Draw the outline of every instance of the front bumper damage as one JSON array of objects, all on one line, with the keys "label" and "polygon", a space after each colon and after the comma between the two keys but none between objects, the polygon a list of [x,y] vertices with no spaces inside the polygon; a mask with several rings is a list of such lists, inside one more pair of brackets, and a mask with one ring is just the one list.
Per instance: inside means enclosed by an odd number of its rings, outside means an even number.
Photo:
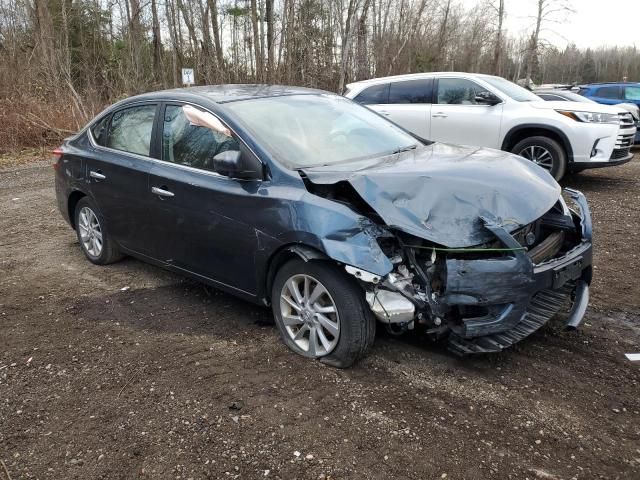
[{"label": "front bumper damage", "polygon": [[[567,328],[578,328],[587,308],[592,270],[592,227],[589,209],[584,194],[565,188],[565,193],[575,202],[575,211],[566,209],[565,216],[573,221],[572,242],[564,250],[548,259],[536,263],[517,239],[499,223],[482,219],[486,229],[491,231],[502,246],[509,250],[509,255],[497,255],[493,258],[468,258],[447,255],[439,264],[440,287],[433,280],[437,261],[432,268],[422,267],[414,259],[410,268],[404,269],[405,275],[390,273],[367,292],[367,300],[376,317],[385,323],[410,329],[422,322],[427,331],[447,334],[449,350],[460,355],[502,351],[526,337],[544,325],[565,306],[568,313]],[[424,274],[426,288],[423,292],[418,289],[413,275],[407,270],[416,271],[416,277]]]}]

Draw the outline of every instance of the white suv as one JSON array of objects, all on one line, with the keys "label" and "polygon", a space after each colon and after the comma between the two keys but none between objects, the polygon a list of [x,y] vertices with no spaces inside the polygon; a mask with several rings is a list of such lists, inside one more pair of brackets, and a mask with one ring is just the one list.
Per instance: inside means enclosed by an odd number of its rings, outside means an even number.
[{"label": "white suv", "polygon": [[628,113],[620,108],[592,103],[544,101],[531,92],[502,78],[488,75],[450,72],[452,73],[426,73],[380,78],[348,84],[345,96],[369,107],[422,138],[440,142],[495,148],[515,153],[535,162],[550,171],[556,179],[560,179],[567,170],[578,171],[583,169],[617,165],[630,161],[634,155],[630,152],[636,129],[632,122],[626,122]]}]

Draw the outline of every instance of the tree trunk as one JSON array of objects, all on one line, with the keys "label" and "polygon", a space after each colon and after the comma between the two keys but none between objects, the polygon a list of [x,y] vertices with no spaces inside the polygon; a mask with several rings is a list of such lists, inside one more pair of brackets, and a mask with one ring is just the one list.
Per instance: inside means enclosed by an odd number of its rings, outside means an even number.
[{"label": "tree trunk", "polygon": [[263,83],[264,79],[263,60],[259,46],[260,44],[260,39],[258,25],[258,19],[257,4],[256,0],[250,0],[251,19],[253,40],[252,44],[255,60],[256,76],[256,81]]},{"label": "tree trunk", "polygon": [[211,21],[213,33],[213,38],[215,49],[216,60],[217,64],[217,68],[224,80],[224,72],[225,68],[224,63],[224,59],[222,45],[220,33],[220,27],[218,17],[217,0],[207,0],[210,12],[211,17]]},{"label": "tree trunk", "polygon": [[496,35],[494,51],[493,66],[493,73],[496,75],[501,76],[502,72],[502,64],[501,60],[502,54],[502,32],[504,16],[504,0],[499,0],[499,5],[497,9],[498,19],[498,25]]},{"label": "tree trunk", "polygon": [[267,36],[267,55],[268,59],[267,78],[267,83],[273,83],[275,78],[274,63],[274,31],[273,33],[274,25],[274,0],[266,0],[265,8],[266,10]]},{"label": "tree trunk", "polygon": [[344,90],[346,78],[346,73],[352,35],[351,36],[352,17],[354,16],[357,5],[356,0],[350,0],[347,9],[347,16],[345,25],[342,33],[341,50],[341,56],[338,87],[338,93],[341,94]]},{"label": "tree trunk", "polygon": [[356,75],[358,80],[369,78],[369,68],[367,42],[367,16],[371,0],[364,0],[364,4],[362,10],[358,23],[356,53],[356,62],[357,66],[356,71]]},{"label": "tree trunk", "polygon": [[443,70],[445,57],[443,54],[443,51],[445,47],[447,36],[447,32],[449,16],[450,12],[451,0],[447,0],[447,2],[444,13],[444,17],[441,26],[438,37],[437,52],[436,51],[437,59],[436,64],[439,70]]},{"label": "tree trunk", "polygon": [[156,0],[151,0],[152,18],[152,36],[153,58],[153,64],[154,80],[163,84],[165,84],[162,70],[162,49],[160,27],[158,16]]},{"label": "tree trunk", "polygon": [[175,10],[172,2],[165,2],[165,14],[167,18],[169,35],[171,40],[172,46],[172,86],[177,87],[180,83],[178,73],[178,69],[181,68],[182,62],[181,50],[176,27],[176,19]]},{"label": "tree trunk", "polygon": [[538,0],[538,5],[535,30],[531,37],[527,56],[526,77],[527,85],[531,85],[531,78],[534,72],[534,66],[537,61],[539,38],[545,4],[547,0]]}]

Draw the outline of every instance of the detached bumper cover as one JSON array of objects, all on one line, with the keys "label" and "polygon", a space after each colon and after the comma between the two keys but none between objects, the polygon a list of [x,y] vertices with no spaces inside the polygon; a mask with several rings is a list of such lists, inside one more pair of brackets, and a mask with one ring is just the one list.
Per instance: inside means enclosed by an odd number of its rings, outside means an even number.
[{"label": "detached bumper cover", "polygon": [[[584,195],[578,191],[566,189],[567,193],[576,201],[579,212],[573,213],[575,222],[579,225],[581,240],[563,256],[535,265],[524,251],[518,251],[513,256],[493,259],[471,260],[451,259],[447,261],[447,281],[444,301],[450,305],[479,306],[486,307],[488,313],[481,317],[462,319],[462,323],[449,338],[449,349],[460,354],[492,352],[503,350],[531,334],[543,325],[574,297],[574,303],[569,320],[571,327],[576,328],[584,315],[588,301],[588,286],[591,280],[592,252],[592,227],[589,209]],[[520,246],[514,238],[500,226],[487,223],[487,227],[508,247],[515,248]]]}]

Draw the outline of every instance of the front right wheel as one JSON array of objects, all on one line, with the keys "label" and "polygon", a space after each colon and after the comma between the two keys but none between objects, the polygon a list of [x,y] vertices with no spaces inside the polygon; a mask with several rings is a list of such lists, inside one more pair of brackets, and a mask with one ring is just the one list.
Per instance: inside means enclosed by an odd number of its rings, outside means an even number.
[{"label": "front right wheel", "polygon": [[335,367],[346,368],[363,356],[373,343],[375,335],[375,320],[365,301],[365,291],[342,270],[329,262],[315,261],[306,262],[300,259],[295,259],[285,264],[277,273],[273,283],[271,298],[274,317],[282,338],[286,345],[296,353],[309,358],[313,358]]},{"label": "front right wheel", "polygon": [[563,177],[566,171],[567,163],[566,155],[564,149],[556,140],[543,136],[535,136],[526,138],[518,143],[513,147],[512,152],[529,160],[549,171],[552,176],[558,181]]}]

